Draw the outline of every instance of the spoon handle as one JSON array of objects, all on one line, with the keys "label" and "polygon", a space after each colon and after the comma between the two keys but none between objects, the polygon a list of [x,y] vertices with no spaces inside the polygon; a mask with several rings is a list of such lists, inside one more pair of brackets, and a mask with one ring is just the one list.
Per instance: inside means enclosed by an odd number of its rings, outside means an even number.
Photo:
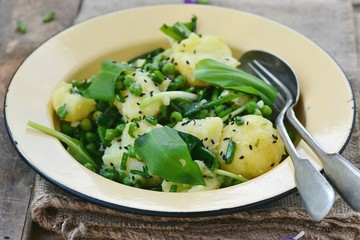
[{"label": "spoon handle", "polygon": [[276,125],[280,135],[284,142],[285,147],[289,155],[292,160],[294,167],[294,177],[296,185],[303,203],[306,210],[310,216],[314,221],[321,221],[328,213],[332,207],[335,200],[335,195],[334,191],[327,180],[323,176],[320,172],[316,170],[309,160],[300,158],[287,132],[283,122],[282,114],[280,113],[276,121]]},{"label": "spoon handle", "polygon": [[324,170],[325,174],[334,187],[348,205],[355,211],[360,212],[360,171],[353,165],[347,160],[338,153],[328,153],[324,151],[321,147],[315,140],[307,131],[297,118],[292,108],[289,108],[286,113],[288,119],[298,132],[302,138],[314,152],[318,157],[322,163]]}]

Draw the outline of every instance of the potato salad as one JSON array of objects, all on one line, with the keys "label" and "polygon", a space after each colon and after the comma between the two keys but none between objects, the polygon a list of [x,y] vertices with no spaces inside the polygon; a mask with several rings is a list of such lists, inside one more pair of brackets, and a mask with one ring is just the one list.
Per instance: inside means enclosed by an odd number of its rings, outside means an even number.
[{"label": "potato salad", "polygon": [[124,62],[113,60],[104,60],[98,73],[83,81],[60,82],[52,92],[51,101],[60,127],[57,131],[29,121],[29,125],[59,139],[76,160],[90,170],[121,184],[144,189],[169,192],[188,192],[210,190],[232,186],[253,179],[277,166],[283,160],[285,153],[284,145],[277,130],[273,126],[273,107],[277,94],[276,88],[237,68],[241,63],[232,56],[231,50],[220,37],[197,33],[196,26],[197,18],[193,17],[190,22],[185,23],[177,22],[171,26],[164,24],[160,29],[169,40],[170,45],[168,49],[159,48]]}]

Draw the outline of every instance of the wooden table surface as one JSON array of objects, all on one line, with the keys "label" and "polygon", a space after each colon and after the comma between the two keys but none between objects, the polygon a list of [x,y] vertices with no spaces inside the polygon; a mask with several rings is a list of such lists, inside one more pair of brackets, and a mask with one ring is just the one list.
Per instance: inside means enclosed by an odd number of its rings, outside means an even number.
[{"label": "wooden table surface", "polygon": [[[38,0],[0,0],[0,101],[3,102],[7,87],[12,76],[18,66],[30,52],[45,40],[57,32],[73,24],[81,7],[81,0],[56,0],[52,1]],[[31,221],[31,217],[29,212],[30,208],[31,196],[35,173],[18,155],[15,149],[10,142],[4,121],[3,104],[0,104],[1,111],[0,120],[0,229],[0,239],[63,239],[62,237],[53,233],[45,231]],[[356,31],[357,54],[360,55],[360,0],[353,0],[354,18],[354,23]],[[54,21],[47,23],[42,22],[43,15],[49,11],[55,11],[56,15]],[[25,34],[17,31],[17,20],[22,19],[28,26],[28,30]]]}]

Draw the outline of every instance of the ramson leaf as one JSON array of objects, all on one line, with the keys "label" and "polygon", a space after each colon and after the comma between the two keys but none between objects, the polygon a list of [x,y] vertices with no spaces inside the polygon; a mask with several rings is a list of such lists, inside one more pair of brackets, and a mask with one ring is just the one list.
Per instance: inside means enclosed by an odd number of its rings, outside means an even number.
[{"label": "ramson leaf", "polygon": [[185,184],[198,185],[206,185],[199,167],[192,159],[186,143],[181,138],[176,130],[175,130],[166,126],[161,128],[155,128],[148,133],[136,138],[134,146],[136,154],[144,160],[148,168],[149,173],[160,177],[168,181]]},{"label": "ramson leaf", "polygon": [[87,98],[88,98],[110,102],[113,102],[115,98],[115,87],[116,81],[120,74],[127,70],[134,71],[134,69],[125,63],[114,62],[109,60],[105,60],[102,64],[101,71],[96,75],[92,78],[91,83],[89,87],[83,91],[82,95]]},{"label": "ramson leaf", "polygon": [[277,95],[277,91],[275,87],[266,83],[260,79],[239,69],[226,65],[211,59],[203,59],[196,64],[195,78],[198,80],[217,85],[226,89],[230,89],[239,91],[255,95],[260,97],[266,104],[271,105],[275,102]]}]

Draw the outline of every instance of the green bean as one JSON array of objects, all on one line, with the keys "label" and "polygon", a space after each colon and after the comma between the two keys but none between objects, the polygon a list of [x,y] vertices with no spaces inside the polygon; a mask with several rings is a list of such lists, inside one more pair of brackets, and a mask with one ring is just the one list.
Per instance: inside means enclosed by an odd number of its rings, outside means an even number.
[{"label": "green bean", "polygon": [[129,126],[128,134],[132,137],[135,138],[136,136],[134,135],[136,130],[137,130],[137,126],[136,123],[132,122],[134,123],[130,123]]}]

